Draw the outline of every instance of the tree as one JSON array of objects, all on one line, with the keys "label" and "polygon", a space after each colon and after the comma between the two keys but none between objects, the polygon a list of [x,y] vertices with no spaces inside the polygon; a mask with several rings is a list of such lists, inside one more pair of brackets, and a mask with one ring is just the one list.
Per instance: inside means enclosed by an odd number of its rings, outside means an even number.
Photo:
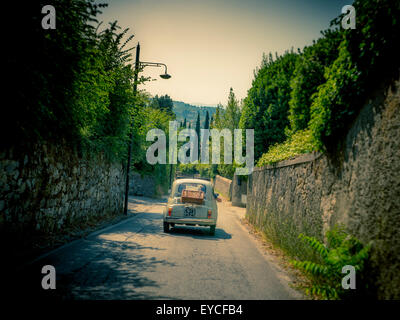
[{"label": "tree", "polygon": [[[233,136],[234,130],[239,128],[239,123],[241,114],[238,100],[236,98],[232,88],[230,88],[228,99],[227,107],[225,109],[222,104],[218,104],[216,111],[212,118],[211,128],[220,129],[227,129],[231,130],[232,138]],[[228,178],[232,178],[235,170],[235,164],[227,164],[223,163],[224,155],[224,142],[221,138],[220,145],[220,151],[221,163],[217,165],[213,165],[213,172],[216,171],[221,175]]]},{"label": "tree", "polygon": [[200,113],[198,110],[197,115],[197,117],[195,126],[195,130],[198,138],[198,157],[200,154]]},{"label": "tree", "polygon": [[151,103],[151,107],[153,108],[157,108],[169,114],[173,115],[173,102],[171,98],[167,95],[161,96],[156,95],[153,99]]},{"label": "tree", "polygon": [[[116,21],[104,27],[96,21],[96,17],[106,5],[94,4],[94,1],[78,0],[73,1],[57,0],[57,27],[49,33],[44,33],[40,23],[40,1],[36,0],[17,10],[22,14],[21,23],[14,26],[22,29],[26,40],[24,44],[16,38],[5,41],[11,45],[12,51],[5,63],[12,72],[8,77],[10,88],[5,90],[12,98],[14,107],[4,111],[0,116],[0,130],[11,128],[7,133],[10,138],[6,141],[9,146],[34,146],[37,142],[64,143],[76,149],[102,153],[110,157],[122,158],[125,154],[127,139],[130,128],[130,116],[133,112],[134,98],[132,92],[133,70],[130,64],[130,49],[125,48],[133,36],[128,36],[128,29],[121,30]],[[25,59],[24,50],[26,46],[30,48],[30,59]]]},{"label": "tree", "polygon": [[224,108],[222,104],[220,102],[217,106],[216,111],[213,117],[213,121],[211,123],[211,127],[214,128],[220,129],[223,128],[223,120]]},{"label": "tree", "polygon": [[244,99],[240,124],[241,129],[254,129],[254,137],[255,141],[254,150],[255,159],[258,159],[271,145],[285,141],[286,137],[285,128],[289,126],[288,114],[291,89],[290,85],[292,77],[299,55],[292,52],[287,51],[282,55],[273,60],[271,53],[268,57],[264,54],[260,69],[255,70],[255,78],[252,86],[248,92],[248,96]]},{"label": "tree", "polygon": [[325,82],[324,73],[325,69],[335,60],[338,54],[338,49],[342,36],[337,30],[328,30],[321,33],[325,36],[312,44],[312,46],[305,47],[303,52],[297,61],[293,76],[290,83],[292,89],[290,97],[288,118],[290,122],[290,129],[291,133],[301,130],[306,129],[310,120],[310,108],[313,100],[312,96],[316,92],[318,87]]},{"label": "tree", "polygon": [[223,123],[225,127],[233,131],[235,129],[239,129],[240,113],[239,103],[233,91],[233,88],[230,88],[230,92],[229,93],[227,106],[225,112],[224,111]]},{"label": "tree", "polygon": [[204,129],[209,129],[210,127],[210,122],[209,113],[207,110],[206,113],[205,122]]}]

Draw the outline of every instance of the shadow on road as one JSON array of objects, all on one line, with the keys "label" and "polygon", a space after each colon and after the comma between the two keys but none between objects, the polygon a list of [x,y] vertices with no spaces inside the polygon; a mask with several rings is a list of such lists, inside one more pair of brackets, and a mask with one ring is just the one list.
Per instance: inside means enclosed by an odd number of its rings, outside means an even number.
[{"label": "shadow on road", "polygon": [[[10,278],[19,280],[12,283],[13,291],[12,295],[28,297],[32,299],[54,299],[58,300],[81,299],[148,299],[174,299],[174,296],[162,296],[157,294],[158,288],[163,284],[151,279],[148,273],[157,272],[163,267],[174,268],[174,264],[166,260],[159,250],[166,250],[150,244],[145,238],[149,236],[158,238],[171,237],[189,237],[200,240],[212,240],[216,241],[231,239],[232,235],[221,228],[216,229],[215,235],[210,235],[208,227],[176,226],[171,229],[171,233],[164,233],[162,225],[162,214],[150,208],[150,210],[98,234],[94,234],[29,266],[23,273]],[[41,285],[42,275],[41,268],[45,265],[53,265],[57,272],[57,290],[42,290]]]},{"label": "shadow on road", "polygon": [[[82,299],[170,299],[174,297],[157,296],[145,292],[151,288],[157,288],[160,286],[156,282],[144,276],[144,273],[155,272],[157,265],[167,265],[173,268],[173,264],[165,260],[154,257],[151,251],[160,249],[148,246],[143,246],[137,243],[129,241],[101,240],[95,245],[100,252],[98,256],[80,269],[61,276],[59,280],[60,288],[65,287],[63,291],[69,293],[65,298]],[[95,248],[88,248],[89,251]]]},{"label": "shadow on road", "polygon": [[[173,268],[174,264],[156,257],[152,252],[160,248],[145,246],[132,241],[124,241],[106,240],[98,238],[94,240],[88,240],[76,247],[46,258],[25,270],[21,279],[18,295],[21,299],[21,294],[30,299],[53,300],[81,300],[92,299],[96,300],[133,299],[144,299],[148,300],[159,299],[174,299],[174,296],[160,296],[154,293],[154,288],[158,288],[159,284],[144,275],[150,272],[156,272],[157,267],[162,264]],[[43,290],[40,285],[42,277],[41,267],[46,264],[55,266],[57,273],[57,290]],[[21,287],[25,289],[21,293]]]},{"label": "shadow on road", "polygon": [[155,236],[159,237],[174,236],[182,236],[191,237],[196,239],[213,240],[224,240],[231,239],[232,235],[221,228],[216,228],[215,235],[211,235],[209,227],[190,226],[182,225],[177,225],[171,228],[169,233],[163,233],[162,214],[157,212],[147,212],[142,214],[134,223],[126,223],[118,227],[118,230],[112,230],[101,233],[103,237],[120,235],[126,237],[126,239],[133,237],[140,237]]},{"label": "shadow on road", "polygon": [[174,227],[170,229],[170,234],[174,236],[182,236],[191,237],[196,239],[213,240],[225,240],[230,239],[232,238],[231,234],[230,234],[226,232],[222,229],[221,228],[217,228],[215,232],[215,235],[211,235],[209,232],[209,227],[201,227],[181,226],[180,225]]},{"label": "shadow on road", "polygon": [[167,199],[165,198],[153,198],[138,196],[129,196],[129,203],[136,204],[141,204],[146,205],[148,206],[149,204],[154,205],[164,205],[167,203]]}]

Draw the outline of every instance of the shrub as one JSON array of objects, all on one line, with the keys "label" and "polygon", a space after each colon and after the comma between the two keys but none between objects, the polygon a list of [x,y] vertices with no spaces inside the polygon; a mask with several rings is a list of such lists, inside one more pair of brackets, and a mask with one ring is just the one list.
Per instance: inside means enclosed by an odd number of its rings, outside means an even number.
[{"label": "shrub", "polygon": [[319,149],[331,149],[335,147],[339,137],[343,137],[345,130],[356,111],[352,102],[362,94],[362,88],[358,82],[360,74],[355,65],[347,49],[347,41],[343,40],[340,46],[339,56],[331,66],[326,70],[325,74],[326,82],[320,86],[311,106],[311,114],[310,129]]},{"label": "shrub", "polygon": [[[326,233],[327,245],[325,245],[316,238],[307,236],[300,234],[299,238],[309,245],[320,257],[322,262],[318,263],[311,261],[292,261],[293,266],[305,272],[312,277],[313,283],[311,287],[306,289],[307,294],[320,296],[325,299],[344,299],[356,295],[363,295],[368,288],[368,282],[364,272],[369,256],[370,245],[365,246],[357,239],[347,234],[344,228],[339,226],[334,227]],[[342,279],[344,276],[342,269],[345,265],[350,265],[354,267],[356,271],[356,278],[362,281],[356,281],[357,288],[356,291],[350,290],[346,290],[342,288]]]},{"label": "shrub", "polygon": [[297,132],[290,137],[283,143],[272,146],[268,151],[268,152],[262,155],[257,164],[257,166],[262,166],[272,164],[281,161],[286,160],[300,154],[309,153],[317,149],[317,145],[312,135],[310,130],[304,130]]},{"label": "shrub", "polygon": [[299,130],[307,129],[310,118],[310,109],[312,102],[312,96],[317,91],[319,86],[325,82],[324,73],[325,68],[329,66],[337,58],[338,52],[338,48],[343,36],[338,30],[333,30],[329,29],[322,32],[323,37],[314,42],[312,46],[305,47],[296,64],[296,68],[291,79],[291,89],[289,105],[290,106],[288,118],[290,122],[290,131],[293,133]]},{"label": "shrub", "polygon": [[[340,143],[348,130],[365,101],[364,94],[375,89],[381,82],[393,80],[398,77],[399,69],[399,61],[396,50],[400,36],[400,25],[398,17],[400,13],[400,5],[398,1],[388,0],[373,0],[371,1],[355,1],[354,5],[357,15],[357,22],[356,29],[350,29],[342,31],[343,39],[340,45],[338,57],[326,71],[324,76],[327,82],[320,86],[313,100],[311,108],[311,116],[310,127],[316,140],[319,141],[319,148],[334,152],[340,147]],[[340,26],[342,15],[332,21],[332,25]]]}]

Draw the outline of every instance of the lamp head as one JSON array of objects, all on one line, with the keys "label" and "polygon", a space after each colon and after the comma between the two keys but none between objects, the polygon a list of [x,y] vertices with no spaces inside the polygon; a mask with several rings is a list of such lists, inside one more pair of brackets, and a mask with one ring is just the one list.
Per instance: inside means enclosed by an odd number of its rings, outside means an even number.
[{"label": "lamp head", "polygon": [[166,73],[165,74],[161,74],[160,77],[164,79],[167,79],[171,78],[171,75],[170,75]]}]

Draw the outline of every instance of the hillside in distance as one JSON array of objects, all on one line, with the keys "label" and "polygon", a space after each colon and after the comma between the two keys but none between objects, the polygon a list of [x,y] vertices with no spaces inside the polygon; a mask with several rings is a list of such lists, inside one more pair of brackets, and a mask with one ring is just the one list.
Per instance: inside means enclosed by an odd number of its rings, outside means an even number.
[{"label": "hillside in distance", "polygon": [[188,104],[184,102],[178,101],[173,101],[173,111],[176,116],[176,120],[179,122],[183,122],[186,117],[187,123],[190,122],[193,129],[197,118],[197,113],[200,112],[200,123],[202,128],[204,127],[205,119],[208,110],[210,118],[216,111],[216,107],[204,106],[196,106]]}]

